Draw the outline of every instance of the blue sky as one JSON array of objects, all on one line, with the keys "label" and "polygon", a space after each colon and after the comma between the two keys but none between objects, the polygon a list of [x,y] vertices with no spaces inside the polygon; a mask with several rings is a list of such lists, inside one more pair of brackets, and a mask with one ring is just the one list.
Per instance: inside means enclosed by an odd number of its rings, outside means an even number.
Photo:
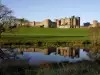
[{"label": "blue sky", "polygon": [[61,19],[59,18],[69,17],[74,15],[76,16],[80,16],[81,18],[81,24],[85,22],[91,22],[92,24],[92,20],[96,20],[100,21],[100,0],[2,0],[1,2],[6,5],[11,9],[14,11],[14,15],[19,18],[22,18],[23,17],[31,21],[42,21],[47,18],[51,19],[52,21],[56,18],[57,18]]}]

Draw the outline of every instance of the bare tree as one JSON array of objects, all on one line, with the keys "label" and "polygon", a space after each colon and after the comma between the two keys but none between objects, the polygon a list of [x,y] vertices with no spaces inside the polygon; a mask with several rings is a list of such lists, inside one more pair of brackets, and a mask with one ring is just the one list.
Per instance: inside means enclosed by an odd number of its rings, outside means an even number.
[{"label": "bare tree", "polygon": [[9,8],[4,5],[0,4],[0,37],[1,39],[1,34],[3,30],[2,31],[3,27],[3,26],[6,22],[5,21],[7,20],[8,16],[11,16],[12,12]]},{"label": "bare tree", "polygon": [[19,22],[16,17],[12,16],[9,16],[8,21],[8,28],[11,32],[13,30],[11,29],[17,28],[17,27],[19,24]]}]

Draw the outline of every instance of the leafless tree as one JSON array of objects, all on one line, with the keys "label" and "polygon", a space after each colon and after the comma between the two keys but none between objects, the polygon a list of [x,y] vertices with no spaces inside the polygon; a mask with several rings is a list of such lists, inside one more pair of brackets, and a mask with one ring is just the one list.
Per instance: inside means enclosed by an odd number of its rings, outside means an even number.
[{"label": "leafless tree", "polygon": [[1,35],[3,27],[3,25],[8,21],[5,21],[9,18],[7,17],[12,15],[12,10],[9,9],[9,8],[2,4],[0,4],[0,37],[1,39]]}]

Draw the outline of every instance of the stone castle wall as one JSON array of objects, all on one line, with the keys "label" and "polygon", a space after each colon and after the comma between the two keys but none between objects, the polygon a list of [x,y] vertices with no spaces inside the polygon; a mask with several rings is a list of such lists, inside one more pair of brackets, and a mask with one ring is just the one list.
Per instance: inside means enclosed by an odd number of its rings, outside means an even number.
[{"label": "stone castle wall", "polygon": [[29,23],[29,25],[35,27],[39,27],[44,25],[45,28],[48,28],[51,22],[51,20],[47,19],[41,22],[38,22],[34,21]]},{"label": "stone castle wall", "polygon": [[27,23],[31,26],[36,27],[41,27],[42,26],[46,28],[56,27],[59,28],[79,28],[80,26],[80,17],[77,17],[73,16],[69,18],[67,18],[55,19],[53,23],[50,19],[43,20],[45,21],[37,22],[35,21]]}]

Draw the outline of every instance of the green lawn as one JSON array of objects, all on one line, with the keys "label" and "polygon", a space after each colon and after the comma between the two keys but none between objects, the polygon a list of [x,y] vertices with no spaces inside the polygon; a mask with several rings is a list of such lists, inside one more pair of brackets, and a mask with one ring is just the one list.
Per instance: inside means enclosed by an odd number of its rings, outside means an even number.
[{"label": "green lawn", "polygon": [[15,33],[20,34],[27,34],[33,36],[37,35],[42,36],[87,36],[88,29],[84,29],[80,28],[76,29],[65,29],[51,28],[28,28],[22,27],[24,28],[21,28]]},{"label": "green lawn", "polygon": [[21,27],[17,29],[12,33],[10,32],[2,33],[2,39],[17,40],[18,39],[23,40],[23,39],[27,40],[31,39],[32,40],[51,40],[49,41],[54,40],[85,40],[89,38],[87,38],[88,34],[88,29],[86,28],[74,28],[66,29],[52,28],[31,28]]},{"label": "green lawn", "polygon": [[[22,28],[18,28],[16,32],[14,32],[14,34],[19,35],[24,35],[37,36],[87,36],[88,34],[88,29],[86,28],[74,28],[66,29],[52,28],[32,28],[20,27]],[[4,34],[5,33],[1,34],[4,35]],[[12,34],[11,32],[10,34]],[[8,33],[7,32],[7,34],[8,34]]]}]

